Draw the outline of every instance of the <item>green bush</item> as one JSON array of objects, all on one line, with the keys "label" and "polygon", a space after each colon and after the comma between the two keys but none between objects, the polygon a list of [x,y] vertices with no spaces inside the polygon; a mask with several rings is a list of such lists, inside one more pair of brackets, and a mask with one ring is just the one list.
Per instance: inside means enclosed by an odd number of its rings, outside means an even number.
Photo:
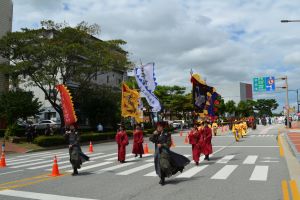
[{"label": "green bush", "polygon": [[55,146],[60,145],[66,144],[66,141],[64,137],[62,136],[38,136],[38,137],[34,139],[34,143],[35,143],[40,146],[45,147]]}]

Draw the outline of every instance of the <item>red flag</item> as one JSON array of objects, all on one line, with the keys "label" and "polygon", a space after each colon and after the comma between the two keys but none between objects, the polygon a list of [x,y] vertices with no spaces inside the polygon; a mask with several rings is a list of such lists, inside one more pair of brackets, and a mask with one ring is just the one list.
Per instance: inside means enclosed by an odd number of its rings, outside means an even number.
[{"label": "red flag", "polygon": [[69,125],[73,124],[77,122],[77,118],[75,113],[74,106],[73,104],[71,95],[69,91],[65,85],[61,84],[59,85],[57,85],[56,88],[60,93],[61,97],[61,101],[63,112],[65,125]]}]

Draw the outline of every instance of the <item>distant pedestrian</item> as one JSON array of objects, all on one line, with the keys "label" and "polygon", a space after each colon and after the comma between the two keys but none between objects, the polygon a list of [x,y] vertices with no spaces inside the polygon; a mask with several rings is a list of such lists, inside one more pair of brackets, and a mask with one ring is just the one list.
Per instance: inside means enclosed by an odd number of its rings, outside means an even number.
[{"label": "distant pedestrian", "polygon": [[125,127],[124,125],[120,125],[119,131],[117,133],[115,138],[116,142],[118,145],[118,161],[121,163],[125,163],[126,147],[129,143],[127,134],[126,133]]},{"label": "distant pedestrian", "polygon": [[32,143],[34,138],[34,132],[35,132],[34,128],[31,124],[27,126],[25,136],[26,134],[27,141],[28,143]]},{"label": "distant pedestrian", "polygon": [[103,132],[103,127],[101,123],[100,122],[97,126],[97,131],[99,132]]},{"label": "distant pedestrian", "polygon": [[212,123],[212,129],[215,137],[216,135],[217,137],[218,128],[218,124],[215,122]]},{"label": "distant pedestrian", "polygon": [[74,125],[71,125],[70,127],[66,129],[65,136],[68,137],[69,145],[69,149],[70,161],[72,165],[73,171],[72,176],[74,176],[78,175],[78,169],[80,169],[83,162],[88,161],[89,159],[89,157],[84,154],[81,149],[79,142],[79,135],[77,131],[76,130]]},{"label": "distant pedestrian", "polygon": [[135,156],[136,158],[139,154],[141,159],[142,158],[142,154],[144,154],[143,145],[143,132],[140,125],[136,125],[136,128],[133,133],[133,146],[132,153],[136,155]]}]

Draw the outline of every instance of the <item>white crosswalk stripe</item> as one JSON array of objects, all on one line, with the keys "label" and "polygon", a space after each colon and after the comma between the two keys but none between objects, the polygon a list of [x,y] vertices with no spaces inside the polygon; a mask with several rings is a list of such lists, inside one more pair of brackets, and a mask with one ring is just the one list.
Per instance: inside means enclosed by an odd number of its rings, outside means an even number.
[{"label": "white crosswalk stripe", "polygon": [[[106,159],[104,160],[111,161],[119,159],[118,158],[118,156],[112,158]],[[132,154],[126,154],[126,159],[128,157],[132,157],[134,155]]]},{"label": "white crosswalk stripe", "polygon": [[[54,164],[52,163],[50,164],[42,165],[34,167],[27,168],[33,170],[35,169],[38,169],[50,167]],[[59,162],[59,164],[63,164],[71,162],[68,160],[66,161]]]},{"label": "white crosswalk stripe", "polygon": [[197,166],[193,167],[190,169],[177,176],[176,178],[190,178],[196,174],[203,170],[210,165],[203,165],[201,166]]},{"label": "white crosswalk stripe", "polygon": [[247,156],[248,157],[244,160],[243,164],[255,164],[256,161],[258,157],[257,155],[251,155]]},{"label": "white crosswalk stripe", "polygon": [[239,165],[226,165],[214,175],[210,178],[213,179],[219,179],[223,180],[227,179],[230,175],[238,166]]},{"label": "white crosswalk stripe", "polygon": [[132,174],[139,171],[149,168],[155,165],[153,164],[155,163],[149,163],[145,164],[141,166],[130,169],[119,173],[116,174],[118,175],[127,175]]},{"label": "white crosswalk stripe", "polygon": [[228,155],[226,156],[225,156],[221,159],[216,162],[218,163],[226,164],[235,157],[235,155]]},{"label": "white crosswalk stripe", "polygon": [[48,163],[51,163],[53,161],[40,161],[42,162],[37,162],[26,164],[19,165],[15,166],[10,167],[12,168],[19,168],[31,166],[36,165]]},{"label": "white crosswalk stripe", "polygon": [[266,181],[268,176],[268,172],[269,166],[255,166],[255,167],[249,180],[254,181]]},{"label": "white crosswalk stripe", "polygon": [[15,165],[27,163],[39,161],[43,161],[45,159],[34,159],[32,160],[23,161],[13,162],[7,162],[7,164],[12,166]]},{"label": "white crosswalk stripe", "polygon": [[136,163],[131,162],[133,163],[125,163],[121,164],[106,168],[100,170],[95,172],[96,174],[100,174],[104,172],[110,172],[115,170],[118,169],[123,168],[134,164]]},{"label": "white crosswalk stripe", "polygon": [[[95,168],[107,165],[113,163],[111,162],[101,162],[103,163],[99,163],[92,165],[90,165],[83,167],[77,171],[82,171]],[[69,171],[65,171],[67,172],[71,172],[74,170],[67,170]]]},{"label": "white crosswalk stripe", "polygon": [[152,177],[156,177],[157,176],[156,171],[153,171],[149,173],[144,175],[145,176]]}]

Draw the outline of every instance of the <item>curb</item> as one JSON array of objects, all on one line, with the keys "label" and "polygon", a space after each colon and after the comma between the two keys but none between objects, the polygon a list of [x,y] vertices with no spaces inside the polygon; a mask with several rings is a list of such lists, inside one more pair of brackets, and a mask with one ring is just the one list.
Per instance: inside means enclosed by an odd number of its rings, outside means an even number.
[{"label": "curb", "polygon": [[284,139],[285,138],[288,144],[290,149],[293,154],[297,159],[300,164],[300,154],[297,150],[294,145],[289,138],[286,131],[284,135]]}]

